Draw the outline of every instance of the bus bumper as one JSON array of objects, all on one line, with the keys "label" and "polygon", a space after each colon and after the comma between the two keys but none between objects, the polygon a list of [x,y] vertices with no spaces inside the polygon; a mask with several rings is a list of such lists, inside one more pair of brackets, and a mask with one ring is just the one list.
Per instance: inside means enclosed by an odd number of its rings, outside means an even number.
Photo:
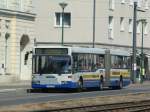
[{"label": "bus bumper", "polygon": [[68,81],[67,82],[60,84],[36,84],[32,83],[32,88],[38,89],[39,88],[63,88],[66,89],[64,88],[69,89],[74,89],[78,87],[78,84],[74,82]]}]

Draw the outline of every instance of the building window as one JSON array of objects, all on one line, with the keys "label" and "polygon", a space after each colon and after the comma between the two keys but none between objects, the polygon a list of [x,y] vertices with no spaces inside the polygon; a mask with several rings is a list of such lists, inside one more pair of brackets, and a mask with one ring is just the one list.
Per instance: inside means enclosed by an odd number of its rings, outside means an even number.
[{"label": "building window", "polygon": [[[62,13],[55,13],[55,26],[58,27],[62,27]],[[64,26],[66,27],[70,27],[71,25],[71,13],[64,13]]]},{"label": "building window", "polygon": [[32,0],[25,0],[20,2],[20,7],[21,11],[28,12],[32,12],[32,7],[33,9],[32,4]]},{"label": "building window", "polygon": [[5,25],[6,29],[10,29],[10,20],[6,20],[5,23]]},{"label": "building window", "polygon": [[0,30],[2,27],[2,20],[0,18]]},{"label": "building window", "polygon": [[126,0],[121,0],[121,4],[125,4]]},{"label": "building window", "polygon": [[109,0],[109,8],[110,10],[114,10],[115,8],[115,0]]},{"label": "building window", "polygon": [[20,10],[21,8],[21,0],[15,0],[13,4],[14,4],[15,11],[16,10]]},{"label": "building window", "polygon": [[142,2],[142,0],[138,0],[137,4],[138,8],[141,8]]},{"label": "building window", "polygon": [[144,29],[143,30],[145,35],[149,34],[148,33],[148,23],[146,21],[144,24]]},{"label": "building window", "polygon": [[121,17],[120,20],[120,31],[124,31],[124,17]]},{"label": "building window", "polygon": [[108,33],[108,37],[109,39],[113,39],[113,29],[114,31],[113,26],[114,23],[113,16],[109,16],[109,24]]},{"label": "building window", "polygon": [[129,33],[132,33],[133,29],[133,20],[131,19],[129,19]]},{"label": "building window", "polygon": [[148,0],[145,0],[145,9],[148,10],[149,8],[149,4]]},{"label": "building window", "polygon": [[0,0],[0,8],[7,8],[7,1],[5,0]]},{"label": "building window", "polygon": [[130,0],[130,1],[129,5],[132,6],[133,6],[133,0]]}]

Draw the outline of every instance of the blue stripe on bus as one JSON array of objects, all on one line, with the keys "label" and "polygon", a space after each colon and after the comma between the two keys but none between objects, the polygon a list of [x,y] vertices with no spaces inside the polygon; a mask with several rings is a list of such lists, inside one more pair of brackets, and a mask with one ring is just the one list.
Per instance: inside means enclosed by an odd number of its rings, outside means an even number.
[{"label": "blue stripe on bus", "polygon": [[100,80],[84,80],[83,85],[85,87],[90,87],[88,88],[93,87],[99,87],[100,83]]},{"label": "blue stripe on bus", "polygon": [[[47,84],[43,85],[37,84],[32,84],[32,88],[66,88],[70,89],[68,88],[73,89],[78,88],[78,83],[77,82],[67,81],[67,83],[65,84],[51,84],[47,85],[49,84],[45,85]],[[84,80],[83,85],[83,86],[87,88],[94,87],[99,87],[100,81],[98,80]],[[118,83],[119,80],[117,79],[111,79],[110,82],[110,86],[119,86]],[[130,84],[130,79],[123,79],[123,86],[126,86]]]},{"label": "blue stripe on bus", "polygon": [[[118,86],[119,79],[111,79],[110,84],[110,86]],[[130,84],[131,80],[129,79],[123,79],[123,86],[128,86]]]},{"label": "blue stripe on bus", "polygon": [[[32,88],[68,88],[72,89],[80,87],[79,86],[77,82],[66,81],[68,82],[65,84],[46,84],[48,85],[44,84],[46,85],[36,84],[32,84]],[[99,80],[88,80],[84,81],[84,85],[83,83],[84,87],[98,87],[100,82]]]},{"label": "blue stripe on bus", "polygon": [[73,89],[78,87],[78,84],[74,82],[69,81],[68,80],[66,84],[47,84],[43,85],[39,84],[32,84],[32,88],[68,88]]}]

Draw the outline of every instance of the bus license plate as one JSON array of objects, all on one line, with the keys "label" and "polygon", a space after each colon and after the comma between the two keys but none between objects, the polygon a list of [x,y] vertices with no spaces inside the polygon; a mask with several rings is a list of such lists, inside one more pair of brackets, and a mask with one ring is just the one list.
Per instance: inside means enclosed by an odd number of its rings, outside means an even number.
[{"label": "bus license plate", "polygon": [[54,88],[56,86],[50,85],[45,86],[48,88]]}]

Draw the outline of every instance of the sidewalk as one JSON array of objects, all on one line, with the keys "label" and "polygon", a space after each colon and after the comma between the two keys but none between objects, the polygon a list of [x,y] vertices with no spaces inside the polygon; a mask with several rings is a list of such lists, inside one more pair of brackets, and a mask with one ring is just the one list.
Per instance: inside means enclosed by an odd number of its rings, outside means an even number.
[{"label": "sidewalk", "polygon": [[16,82],[11,82],[3,84],[0,84],[0,90],[5,89],[27,89],[31,88],[31,81],[18,81]]},{"label": "sidewalk", "polygon": [[131,84],[128,86],[124,88],[132,88],[137,87],[150,86],[150,80],[147,80],[142,83],[138,83],[140,82],[137,83]]}]

